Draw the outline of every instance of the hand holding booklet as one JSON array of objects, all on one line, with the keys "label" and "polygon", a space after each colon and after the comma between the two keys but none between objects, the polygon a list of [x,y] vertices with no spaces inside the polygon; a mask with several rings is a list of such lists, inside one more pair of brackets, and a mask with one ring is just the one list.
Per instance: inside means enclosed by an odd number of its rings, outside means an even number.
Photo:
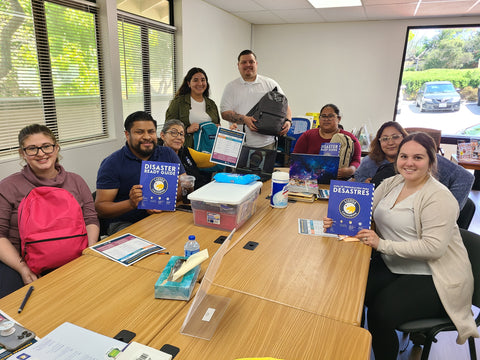
[{"label": "hand holding booklet", "polygon": [[170,163],[150,161],[142,161],[142,170],[140,176],[140,184],[143,186],[142,189],[143,200],[138,205],[138,209],[159,210],[174,211],[175,209],[177,194],[178,181],[180,165],[175,163]]},{"label": "hand holding booklet", "polygon": [[369,183],[361,183],[345,181],[332,180],[330,184],[329,200],[327,213],[327,217],[333,219],[333,224],[326,232],[332,234],[353,236],[357,234],[360,229],[369,229],[371,225],[372,208],[373,202],[374,185]]}]

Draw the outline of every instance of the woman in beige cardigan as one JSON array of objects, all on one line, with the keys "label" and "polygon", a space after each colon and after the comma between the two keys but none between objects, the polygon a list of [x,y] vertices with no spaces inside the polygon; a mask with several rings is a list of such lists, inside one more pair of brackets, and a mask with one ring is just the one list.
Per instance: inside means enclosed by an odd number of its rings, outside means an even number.
[{"label": "woman in beige cardigan", "polygon": [[[369,330],[372,335],[372,345],[376,359],[397,359],[399,345],[395,328],[402,323],[423,318],[445,316],[447,313],[454,323],[458,331],[457,343],[463,344],[470,336],[479,336],[471,311],[471,302],[473,291],[473,277],[468,256],[456,223],[459,211],[457,202],[448,189],[433,177],[436,166],[436,149],[433,139],[425,133],[415,133],[404,138],[399,147],[396,164],[399,175],[386,179],[374,193],[373,216],[377,231],[363,229],[355,236],[366,245],[378,251],[372,257],[365,298],[365,304],[368,309],[367,316]],[[324,218],[325,227],[331,227],[331,219]]]}]

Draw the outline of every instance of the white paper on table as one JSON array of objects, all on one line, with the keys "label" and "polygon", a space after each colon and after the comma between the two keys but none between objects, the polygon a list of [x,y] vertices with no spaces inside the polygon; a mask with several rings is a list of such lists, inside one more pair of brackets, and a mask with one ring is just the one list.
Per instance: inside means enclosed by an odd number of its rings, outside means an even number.
[{"label": "white paper on table", "polygon": [[323,220],[301,219],[299,217],[298,222],[298,230],[299,234],[308,235],[320,236],[329,237],[333,237],[337,238],[338,236],[335,234],[324,233],[323,230]]},{"label": "white paper on table", "polygon": [[67,322],[65,322],[34,344],[26,349],[15,354],[19,359],[23,355],[25,359],[34,360],[95,360],[108,359],[107,354],[114,349],[123,350],[127,344],[115,339],[86,329]]}]

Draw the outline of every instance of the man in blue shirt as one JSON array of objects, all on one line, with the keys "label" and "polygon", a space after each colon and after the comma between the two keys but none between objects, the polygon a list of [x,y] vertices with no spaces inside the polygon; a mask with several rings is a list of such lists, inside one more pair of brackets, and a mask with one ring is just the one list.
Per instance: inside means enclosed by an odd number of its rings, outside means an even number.
[{"label": "man in blue shirt", "polygon": [[127,117],[124,124],[126,140],[126,144],[120,149],[110,155],[102,161],[97,175],[95,207],[100,218],[108,219],[109,223],[107,233],[112,234],[136,222],[157,211],[137,209],[138,204],[142,199],[142,185],[139,184],[142,160],[176,163],[180,164],[180,175],[184,174],[185,170],[180,160],[173,150],[167,147],[157,145],[157,123],[150,114],[138,110]]}]

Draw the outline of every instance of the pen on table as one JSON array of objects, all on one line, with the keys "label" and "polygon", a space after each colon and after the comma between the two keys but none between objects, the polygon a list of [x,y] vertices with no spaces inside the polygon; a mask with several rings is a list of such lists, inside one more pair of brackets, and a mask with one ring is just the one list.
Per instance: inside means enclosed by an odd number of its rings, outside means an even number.
[{"label": "pen on table", "polygon": [[27,292],[18,310],[18,313],[21,313],[27,302],[31,294],[34,289],[34,286],[30,286],[30,287]]},{"label": "pen on table", "polygon": [[167,251],[168,252],[159,252],[156,254],[163,255],[167,255],[171,254]]}]

